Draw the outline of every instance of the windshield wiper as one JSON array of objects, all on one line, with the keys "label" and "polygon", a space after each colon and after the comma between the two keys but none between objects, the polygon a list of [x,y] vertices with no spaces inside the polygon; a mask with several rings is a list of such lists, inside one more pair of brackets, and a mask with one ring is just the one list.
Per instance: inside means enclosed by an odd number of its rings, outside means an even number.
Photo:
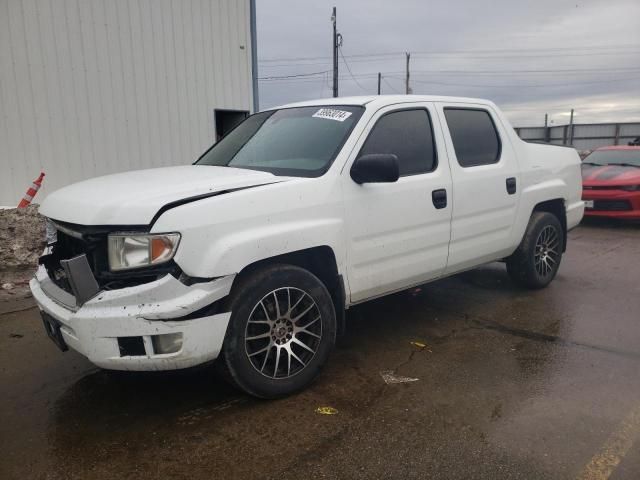
[{"label": "windshield wiper", "polygon": [[583,161],[582,164],[592,165],[597,166],[604,166],[603,164],[599,164],[599,163]]},{"label": "windshield wiper", "polygon": [[626,163],[622,162],[623,163],[609,163],[608,165],[622,166],[629,167],[633,167],[640,168],[640,165],[630,163]]}]

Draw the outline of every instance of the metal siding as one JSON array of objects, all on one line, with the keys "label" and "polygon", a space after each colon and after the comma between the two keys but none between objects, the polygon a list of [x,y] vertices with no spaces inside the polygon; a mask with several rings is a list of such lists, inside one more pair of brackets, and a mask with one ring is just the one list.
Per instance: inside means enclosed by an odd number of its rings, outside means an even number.
[{"label": "metal siding", "polygon": [[253,104],[254,111],[259,111],[258,63],[257,40],[257,21],[256,0],[250,0],[249,10],[250,8],[250,34],[251,42],[250,46],[251,52],[250,58],[251,64],[248,71],[252,72],[252,82]]},{"label": "metal siding", "polygon": [[544,139],[545,130],[544,127],[524,127],[519,129],[519,134],[520,138],[525,139]]},{"label": "metal siding", "polygon": [[[573,146],[579,150],[589,150],[604,146],[616,145],[625,145],[630,141],[640,136],[640,123],[608,123],[604,124],[576,124],[574,127]],[[539,141],[545,141],[545,127],[521,127],[515,129],[522,140]],[[555,144],[567,144],[570,136],[569,126],[559,126],[549,127],[549,135],[550,143]],[[567,131],[567,139],[564,138],[565,127]],[[616,140],[616,129],[618,133]]]},{"label": "metal siding", "polygon": [[574,130],[574,137],[615,137],[615,124],[591,124],[589,125],[575,125]]},{"label": "metal siding", "polygon": [[[17,177],[16,167],[13,163],[8,161],[16,155],[16,141],[9,143],[8,138],[16,138],[15,118],[15,96],[9,94],[10,83],[12,83],[12,75],[5,74],[1,77],[0,86],[0,159],[8,159],[0,165],[2,165],[0,172],[3,179],[7,177],[5,180],[0,180],[0,187],[4,193],[2,194],[12,198],[17,197],[16,188],[14,190],[13,179]],[[13,62],[9,48],[10,43],[9,28],[9,18],[8,3],[5,1],[0,1],[0,68],[4,71]]]},{"label": "metal siding", "polygon": [[125,170],[190,163],[215,139],[213,109],[253,110],[250,11],[250,0],[0,0],[0,205],[15,205],[42,168],[47,175],[37,199],[41,201],[48,192],[82,179]]},{"label": "metal siding", "polygon": [[557,126],[555,127],[551,127],[550,130],[550,139],[557,140],[562,140],[563,138],[564,130],[564,126]]},{"label": "metal siding", "polygon": [[579,139],[574,139],[573,146],[578,150],[592,150],[602,146],[613,145],[613,141],[609,140],[587,139],[583,139],[577,138]]},{"label": "metal siding", "polygon": [[620,124],[620,136],[629,137],[640,137],[640,123],[633,124]]}]

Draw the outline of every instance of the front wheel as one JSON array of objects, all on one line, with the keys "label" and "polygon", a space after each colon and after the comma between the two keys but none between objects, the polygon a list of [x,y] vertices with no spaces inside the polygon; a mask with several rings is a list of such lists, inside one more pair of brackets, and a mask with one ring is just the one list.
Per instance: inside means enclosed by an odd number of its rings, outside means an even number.
[{"label": "front wheel", "polygon": [[508,273],[514,282],[522,286],[533,289],[545,288],[555,277],[559,268],[562,257],[562,252],[564,241],[564,232],[560,223],[556,216],[547,212],[534,212],[530,220],[524,236],[518,248],[506,261]]},{"label": "front wheel", "polygon": [[327,359],[335,342],[336,332],[336,317],[331,297],[325,286],[315,275],[301,268],[288,265],[275,265],[258,270],[241,280],[232,292],[230,304],[232,313],[223,349],[223,360],[230,377],[236,385],[248,393],[261,398],[275,398],[288,395],[304,388],[316,378]]}]

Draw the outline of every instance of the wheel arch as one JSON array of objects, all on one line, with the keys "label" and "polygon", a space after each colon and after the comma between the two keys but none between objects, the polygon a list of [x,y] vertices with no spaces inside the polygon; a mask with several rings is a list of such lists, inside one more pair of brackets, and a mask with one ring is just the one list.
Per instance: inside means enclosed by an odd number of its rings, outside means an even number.
[{"label": "wheel arch", "polygon": [[539,212],[546,212],[556,216],[562,226],[563,232],[563,240],[562,251],[565,252],[567,244],[567,220],[565,202],[564,198],[557,198],[538,203],[534,207],[532,213]]},{"label": "wheel arch", "polygon": [[303,249],[258,260],[244,267],[237,275],[232,286],[232,291],[246,278],[257,270],[271,265],[280,264],[294,265],[309,271],[317,277],[325,285],[331,296],[333,302],[336,315],[338,334],[343,334],[345,329],[346,309],[346,293],[343,278],[339,271],[335,253],[330,246],[324,245]]}]

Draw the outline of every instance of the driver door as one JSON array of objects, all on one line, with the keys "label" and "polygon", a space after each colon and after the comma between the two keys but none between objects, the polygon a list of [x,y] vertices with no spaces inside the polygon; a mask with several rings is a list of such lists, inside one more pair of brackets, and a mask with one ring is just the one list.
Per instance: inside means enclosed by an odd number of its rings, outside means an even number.
[{"label": "driver door", "polygon": [[[437,115],[432,103],[416,103],[386,107],[378,111],[369,122],[342,174],[346,221],[348,282],[352,303],[358,302],[425,282],[440,276],[446,267],[450,237],[451,209],[451,175]],[[354,160],[363,154],[386,154],[395,154],[398,158],[401,178],[391,183],[355,183],[350,176],[350,169]]]}]

